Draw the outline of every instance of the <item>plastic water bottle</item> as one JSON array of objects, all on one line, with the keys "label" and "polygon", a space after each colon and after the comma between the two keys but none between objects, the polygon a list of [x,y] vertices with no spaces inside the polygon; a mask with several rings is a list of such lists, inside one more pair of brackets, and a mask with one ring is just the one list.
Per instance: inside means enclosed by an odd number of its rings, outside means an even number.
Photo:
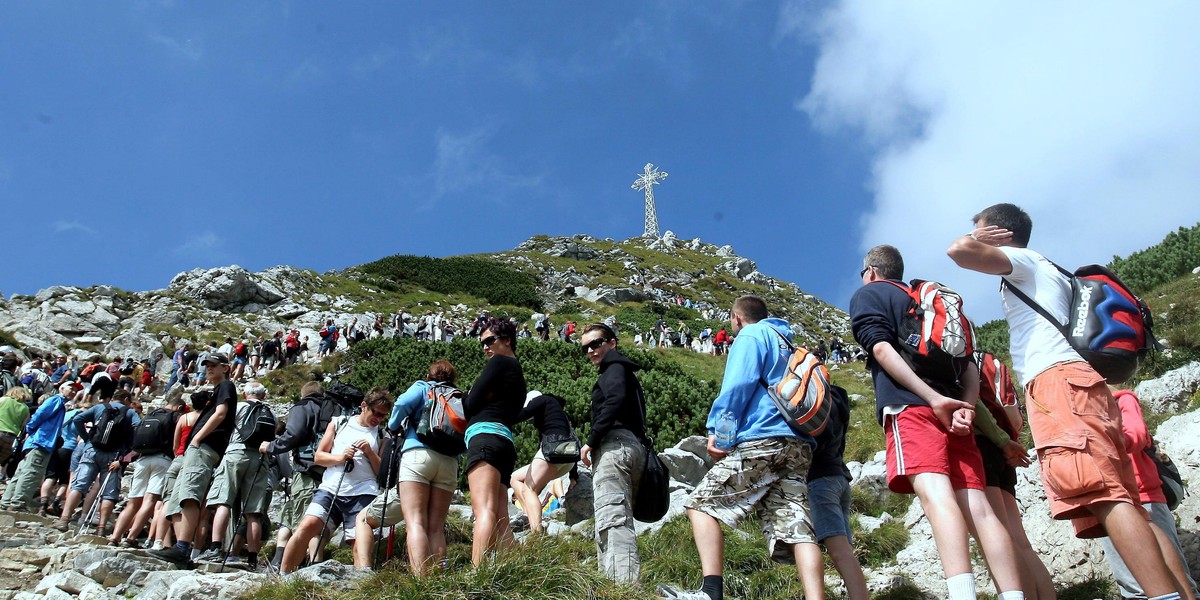
[{"label": "plastic water bottle", "polygon": [[721,413],[718,419],[715,429],[715,446],[719,449],[729,451],[735,445],[737,429],[737,420],[731,411],[727,410]]}]

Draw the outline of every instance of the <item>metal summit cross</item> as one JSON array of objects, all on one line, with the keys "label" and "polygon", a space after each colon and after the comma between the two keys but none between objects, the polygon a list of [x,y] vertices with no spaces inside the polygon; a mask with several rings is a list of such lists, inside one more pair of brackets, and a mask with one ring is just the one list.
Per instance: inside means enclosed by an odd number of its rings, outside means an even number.
[{"label": "metal summit cross", "polygon": [[658,184],[668,176],[667,172],[660,171],[651,163],[646,163],[643,171],[631,186],[634,190],[645,190],[645,229],[642,237],[658,237],[659,231],[652,186]]}]

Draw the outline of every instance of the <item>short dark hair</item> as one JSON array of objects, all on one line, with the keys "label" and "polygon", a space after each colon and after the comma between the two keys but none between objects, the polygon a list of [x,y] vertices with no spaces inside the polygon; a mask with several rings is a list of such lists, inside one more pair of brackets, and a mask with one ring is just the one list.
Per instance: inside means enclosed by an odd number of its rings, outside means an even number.
[{"label": "short dark hair", "polygon": [[389,410],[392,406],[394,401],[391,393],[388,389],[381,387],[374,387],[366,395],[364,401],[368,409],[373,409],[380,406],[386,406]]},{"label": "short dark hair", "polygon": [[618,336],[613,328],[603,323],[594,323],[585,327],[583,331],[583,335],[595,331],[600,331],[607,340],[616,340]]},{"label": "short dark hair", "polygon": [[983,220],[988,225],[997,226],[1012,232],[1012,241],[1014,246],[1021,247],[1027,247],[1031,234],[1032,222],[1028,214],[1014,204],[1008,203],[999,203],[986,208],[972,218],[972,223],[976,224]]},{"label": "short dark hair", "polygon": [[437,382],[446,383],[452,385],[455,383],[457,375],[455,367],[449,360],[444,359],[440,359],[430,364],[428,372],[427,380]]},{"label": "short dark hair", "polygon": [[481,331],[490,331],[495,334],[498,338],[509,340],[511,347],[515,351],[517,346],[516,329],[514,324],[508,318],[490,317],[485,322]]},{"label": "short dark hair", "polygon": [[733,307],[733,311],[741,316],[747,321],[751,323],[756,323],[768,317],[768,311],[765,301],[760,297],[753,295],[743,295],[735,300]]},{"label": "short dark hair", "polygon": [[124,389],[120,389],[115,392],[112,396],[111,400],[122,404],[129,405],[132,395],[128,390]]},{"label": "short dark hair", "polygon": [[874,267],[880,276],[886,279],[893,279],[902,280],[904,276],[904,261],[898,249],[893,246],[884,244],[876,246],[868,251],[864,259],[863,268]]},{"label": "short dark hair", "polygon": [[320,395],[323,394],[324,389],[320,381],[309,381],[304,384],[301,389],[301,398]]}]

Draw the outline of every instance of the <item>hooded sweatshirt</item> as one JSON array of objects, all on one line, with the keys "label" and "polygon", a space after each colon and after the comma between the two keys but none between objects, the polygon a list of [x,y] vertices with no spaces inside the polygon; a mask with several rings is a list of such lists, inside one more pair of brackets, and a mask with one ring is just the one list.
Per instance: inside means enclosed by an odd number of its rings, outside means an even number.
[{"label": "hooded sweatshirt", "polygon": [[613,348],[606,353],[598,366],[600,375],[592,391],[591,401],[592,427],[587,443],[591,448],[598,448],[606,435],[615,428],[627,429],[640,438],[645,438],[644,407],[641,402],[642,390],[635,373],[641,367]]},{"label": "hooded sweatshirt", "polygon": [[54,449],[59,433],[64,421],[65,413],[64,398],[60,394],[56,394],[41,404],[26,425],[26,431],[28,435],[24,443],[23,449],[27,450],[36,447],[49,451]]},{"label": "hooded sweatshirt", "polygon": [[726,410],[731,411],[738,424],[735,444],[773,437],[799,437],[811,445],[816,445],[811,436],[797,434],[786,423],[767,392],[767,385],[778,382],[784,376],[791,353],[789,345],[792,335],[789,323],[779,318],[768,318],[756,323],[745,325],[738,333],[729,351],[721,391],[714,401],[706,424],[709,434],[713,434],[721,414]]}]

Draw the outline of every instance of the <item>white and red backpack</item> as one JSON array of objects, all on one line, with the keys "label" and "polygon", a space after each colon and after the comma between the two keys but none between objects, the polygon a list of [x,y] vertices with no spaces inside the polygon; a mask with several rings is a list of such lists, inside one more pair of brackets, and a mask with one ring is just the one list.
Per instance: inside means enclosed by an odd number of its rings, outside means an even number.
[{"label": "white and red backpack", "polygon": [[889,280],[883,280],[905,292],[911,301],[897,332],[897,345],[903,357],[917,375],[928,382],[947,384],[957,388],[966,364],[972,362],[975,343],[974,325],[963,311],[962,296],[950,288],[937,282],[913,279],[908,286]]}]

